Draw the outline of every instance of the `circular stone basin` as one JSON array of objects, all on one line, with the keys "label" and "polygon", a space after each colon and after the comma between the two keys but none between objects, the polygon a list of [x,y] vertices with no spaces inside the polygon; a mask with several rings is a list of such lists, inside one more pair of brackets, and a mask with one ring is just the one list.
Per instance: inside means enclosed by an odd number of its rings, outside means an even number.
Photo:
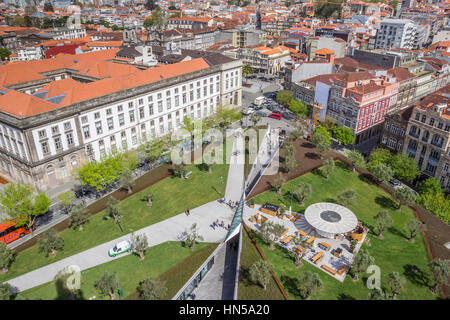
[{"label": "circular stone basin", "polygon": [[341,219],[341,215],[334,211],[324,211],[320,213],[320,217],[324,220],[328,222],[335,223],[339,222]]}]

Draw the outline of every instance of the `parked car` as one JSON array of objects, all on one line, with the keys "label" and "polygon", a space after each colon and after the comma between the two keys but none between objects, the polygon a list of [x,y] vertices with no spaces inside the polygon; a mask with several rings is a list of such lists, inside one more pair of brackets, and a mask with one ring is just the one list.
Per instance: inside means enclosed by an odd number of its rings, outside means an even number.
[{"label": "parked car", "polygon": [[392,178],[389,182],[388,181],[389,185],[395,189],[399,188],[401,185],[400,181],[396,180],[398,179]]},{"label": "parked car", "polygon": [[108,251],[109,256],[112,257],[116,256],[123,253],[127,252],[131,250],[131,243],[127,240],[125,240],[118,243],[112,248]]},{"label": "parked car", "polygon": [[242,110],[242,114],[245,115],[249,115],[255,112],[255,110],[250,108],[245,108]]},{"label": "parked car", "polygon": [[267,117],[267,114],[261,111],[257,111],[256,110],[255,115],[262,117]]},{"label": "parked car", "polygon": [[274,112],[270,114],[269,117],[275,119],[281,120],[282,119],[282,115],[279,113]]}]

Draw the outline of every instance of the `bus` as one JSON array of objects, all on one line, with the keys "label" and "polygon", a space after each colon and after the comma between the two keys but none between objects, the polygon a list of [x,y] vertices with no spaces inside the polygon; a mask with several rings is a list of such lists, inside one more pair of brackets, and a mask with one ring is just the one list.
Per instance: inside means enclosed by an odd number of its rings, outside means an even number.
[{"label": "bus", "polygon": [[11,220],[0,224],[0,242],[5,242],[3,243],[7,244],[22,237],[31,232],[31,230],[26,228],[25,226],[16,227],[16,223],[12,220]]}]

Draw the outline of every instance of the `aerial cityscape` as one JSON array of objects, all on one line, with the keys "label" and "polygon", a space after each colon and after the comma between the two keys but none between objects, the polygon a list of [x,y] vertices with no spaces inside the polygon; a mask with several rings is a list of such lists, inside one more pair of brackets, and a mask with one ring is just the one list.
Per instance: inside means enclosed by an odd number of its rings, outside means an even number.
[{"label": "aerial cityscape", "polygon": [[[272,315],[270,300],[448,300],[450,285],[450,0],[212,0],[1,0],[0,13],[0,300],[184,300],[176,314],[212,317],[215,313]],[[235,308],[189,307],[189,301],[235,301]],[[238,305],[248,299],[256,303]]]}]

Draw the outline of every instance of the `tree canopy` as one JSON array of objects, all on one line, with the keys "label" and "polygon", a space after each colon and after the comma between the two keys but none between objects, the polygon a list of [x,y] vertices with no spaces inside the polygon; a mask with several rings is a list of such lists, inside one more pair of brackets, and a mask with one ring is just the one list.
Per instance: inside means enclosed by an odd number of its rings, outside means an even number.
[{"label": "tree canopy", "polygon": [[420,172],[416,163],[415,160],[404,153],[398,153],[392,157],[389,161],[389,165],[398,179],[406,181],[410,181],[416,178],[420,173]]},{"label": "tree canopy", "polygon": [[2,205],[2,211],[9,216],[8,220],[13,219],[16,221],[16,227],[25,226],[29,228],[34,225],[34,223],[37,217],[46,213],[50,207],[51,203],[49,199],[45,193],[40,193],[36,194],[32,188],[32,187],[18,183],[16,184],[10,182],[0,195],[0,201]]},{"label": "tree canopy", "polygon": [[340,143],[345,146],[354,144],[355,139],[354,134],[352,130],[350,128],[346,127],[338,127],[333,130],[333,137],[337,139],[339,143]]}]

